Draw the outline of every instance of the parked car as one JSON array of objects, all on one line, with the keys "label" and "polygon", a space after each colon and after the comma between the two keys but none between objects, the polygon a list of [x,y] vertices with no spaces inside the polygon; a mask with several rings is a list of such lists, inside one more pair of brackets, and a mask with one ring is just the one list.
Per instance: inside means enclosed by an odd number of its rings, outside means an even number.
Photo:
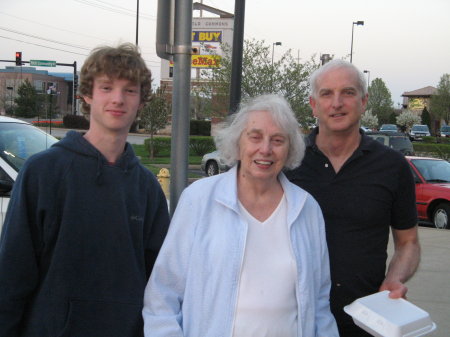
[{"label": "parked car", "polygon": [[370,137],[391,148],[400,152],[405,155],[413,155],[415,154],[414,150],[413,145],[409,139],[408,136],[403,133],[397,132],[388,132],[375,131],[371,132],[366,132],[365,134]]},{"label": "parked car", "polygon": [[394,124],[384,124],[380,127],[379,131],[382,132],[398,132],[398,129],[396,125]]},{"label": "parked car", "polygon": [[450,127],[449,125],[445,125],[440,128],[440,136],[443,137],[450,137]]},{"label": "parked car", "polygon": [[423,137],[428,136],[430,136],[430,132],[429,129],[427,125],[422,125],[416,124],[414,125],[413,125],[409,133],[409,136],[411,140],[423,140]]},{"label": "parked car", "polygon": [[416,189],[416,203],[419,220],[430,222],[437,228],[444,229],[450,229],[449,218],[450,220],[450,164],[447,160],[425,157],[414,157],[406,156],[414,175]]},{"label": "parked car", "polygon": [[24,163],[30,156],[47,148],[59,140],[26,122],[16,119],[8,117],[0,116],[0,208],[1,212],[0,225],[0,230],[3,223],[10,197],[11,190],[18,173]]},{"label": "parked car", "polygon": [[205,154],[202,159],[201,164],[201,169],[205,172],[207,176],[212,176],[226,171],[231,167],[227,165],[226,165],[222,159],[220,158],[219,153],[218,151],[213,151],[213,152]]},{"label": "parked car", "polygon": [[372,130],[364,126],[360,126],[361,129],[365,132],[369,132]]}]

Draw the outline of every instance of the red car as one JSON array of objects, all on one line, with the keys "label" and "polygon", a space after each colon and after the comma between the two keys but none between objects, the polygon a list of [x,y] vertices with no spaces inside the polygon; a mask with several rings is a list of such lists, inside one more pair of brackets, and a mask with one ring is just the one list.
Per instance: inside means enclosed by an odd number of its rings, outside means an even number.
[{"label": "red car", "polygon": [[406,156],[407,159],[412,169],[416,185],[416,202],[419,220],[433,223],[436,228],[445,229],[450,229],[449,218],[450,220],[450,163],[446,160],[434,158]]}]

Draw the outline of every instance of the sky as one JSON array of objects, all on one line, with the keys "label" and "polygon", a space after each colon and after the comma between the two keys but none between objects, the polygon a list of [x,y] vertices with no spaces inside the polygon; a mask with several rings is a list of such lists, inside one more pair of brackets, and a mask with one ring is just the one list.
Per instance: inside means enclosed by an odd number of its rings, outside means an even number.
[{"label": "sky", "polygon": [[[303,62],[313,57],[319,62],[320,54],[330,54],[337,58],[344,58],[350,54],[352,30],[354,34],[353,45],[353,63],[361,70],[369,70],[366,74],[370,79],[381,78],[391,93],[395,108],[402,102],[402,93],[430,86],[437,87],[442,74],[450,73],[450,0],[324,0],[318,1],[290,0],[246,0],[244,34],[245,39],[257,39],[271,46],[275,42],[282,42],[282,46],[276,46],[274,50],[274,60],[289,50]],[[52,60],[62,64],[77,62],[78,71],[91,50],[100,45],[115,45],[121,42],[136,42],[136,17],[137,1],[125,0],[18,0],[12,1],[0,0],[0,60],[14,60],[15,51],[22,51],[24,60]],[[157,0],[139,0],[139,24],[138,43],[145,60],[155,77],[154,86],[160,79],[160,62],[155,51],[156,21]],[[204,4],[234,13],[235,0],[203,0]],[[73,72],[73,67],[39,68],[37,69],[64,72]],[[0,69],[15,64],[0,62]],[[363,26],[352,25],[357,21],[365,21]],[[194,17],[200,13],[194,10]]]}]

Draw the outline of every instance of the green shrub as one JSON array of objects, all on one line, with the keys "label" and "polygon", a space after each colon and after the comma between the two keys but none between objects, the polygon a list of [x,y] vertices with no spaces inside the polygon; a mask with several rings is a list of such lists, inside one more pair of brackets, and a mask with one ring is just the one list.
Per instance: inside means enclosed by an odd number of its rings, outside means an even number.
[{"label": "green shrub", "polygon": [[89,122],[84,116],[76,115],[65,115],[63,118],[63,123],[65,128],[74,129],[80,129],[85,130],[89,129]]},{"label": "green shrub", "polygon": [[210,121],[198,120],[190,120],[190,135],[206,136],[210,136],[211,132],[211,123]]},{"label": "green shrub", "polygon": [[152,143],[153,145],[153,154],[155,157],[159,156],[161,157],[170,156],[171,150],[171,138],[169,137],[154,137],[153,139],[149,138],[145,139],[144,142],[145,147],[147,150],[150,157],[150,153],[151,149],[150,147]]},{"label": "green shrub", "polygon": [[428,143],[437,143],[440,141],[436,138],[438,137],[429,136],[425,136],[422,138],[423,142]]},{"label": "green shrub", "polygon": [[215,144],[212,137],[208,136],[191,136],[189,140],[189,149],[190,155],[193,155],[202,156],[207,153],[210,152],[214,151],[215,147]]},{"label": "green shrub", "polygon": [[419,156],[421,152],[422,154],[423,155],[430,156],[443,159],[446,160],[450,159],[450,144],[429,143],[423,142],[414,142],[413,144],[414,150]]}]

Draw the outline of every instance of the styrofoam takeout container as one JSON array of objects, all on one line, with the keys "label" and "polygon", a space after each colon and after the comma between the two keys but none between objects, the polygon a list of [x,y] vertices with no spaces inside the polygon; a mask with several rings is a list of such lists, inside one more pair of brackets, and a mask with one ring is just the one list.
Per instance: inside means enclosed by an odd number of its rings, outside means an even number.
[{"label": "styrofoam takeout container", "polygon": [[356,300],[352,303],[344,307],[344,311],[351,316],[356,324],[366,331],[377,337],[415,337],[422,336],[436,329],[435,323],[431,321],[429,314],[425,311],[411,303],[403,299],[392,299],[388,297],[389,291],[383,291]]}]

